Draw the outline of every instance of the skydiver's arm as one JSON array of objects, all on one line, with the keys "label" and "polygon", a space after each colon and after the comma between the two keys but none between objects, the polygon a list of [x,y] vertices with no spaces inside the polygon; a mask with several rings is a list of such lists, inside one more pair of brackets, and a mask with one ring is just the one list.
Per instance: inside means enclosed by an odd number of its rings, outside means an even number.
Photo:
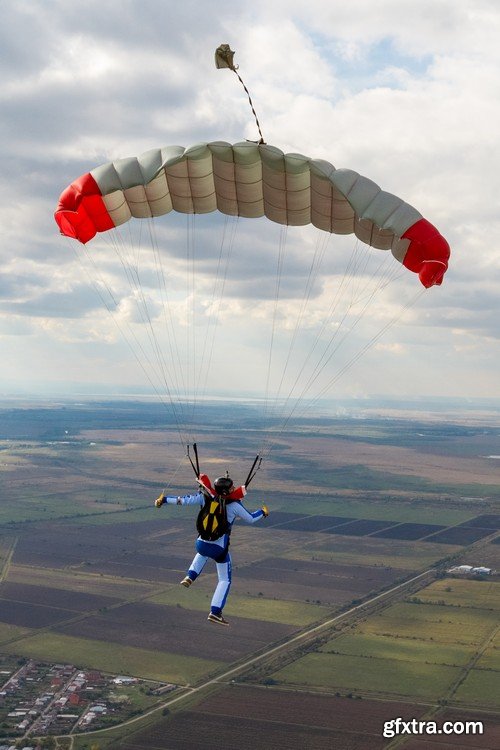
[{"label": "skydiver's arm", "polygon": [[235,502],[228,506],[228,511],[230,507],[234,516],[240,518],[245,522],[249,524],[252,524],[267,516],[268,515],[267,508],[264,510],[265,507],[252,512],[250,512],[239,502]]},{"label": "skydiver's arm", "polygon": [[204,505],[204,499],[203,494],[200,492],[194,495],[176,496],[169,496],[165,497],[165,501],[167,504],[186,505]]}]

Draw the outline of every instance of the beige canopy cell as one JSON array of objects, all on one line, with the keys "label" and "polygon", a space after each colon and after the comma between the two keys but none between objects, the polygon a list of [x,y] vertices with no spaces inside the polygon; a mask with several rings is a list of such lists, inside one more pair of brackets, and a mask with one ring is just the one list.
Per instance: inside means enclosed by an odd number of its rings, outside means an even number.
[{"label": "beige canopy cell", "polygon": [[450,252],[448,244],[435,227],[414,208],[396,196],[384,191],[372,181],[349,169],[336,169],[330,162],[293,153],[285,154],[280,149],[263,143],[244,142],[233,144],[216,141],[187,147],[173,146],[148,151],[138,157],[120,159],[95,168],[72,183],[61,195],[55,218],[63,234],[86,243],[98,233],[114,228],[130,220],[165,215],[172,211],[190,214],[200,214],[218,211],[224,214],[249,218],[264,217],[283,225],[299,226],[311,224],[323,231],[342,235],[353,234],[364,243],[383,250],[390,250],[396,259],[418,274],[423,285],[427,287],[441,283],[448,266]]}]

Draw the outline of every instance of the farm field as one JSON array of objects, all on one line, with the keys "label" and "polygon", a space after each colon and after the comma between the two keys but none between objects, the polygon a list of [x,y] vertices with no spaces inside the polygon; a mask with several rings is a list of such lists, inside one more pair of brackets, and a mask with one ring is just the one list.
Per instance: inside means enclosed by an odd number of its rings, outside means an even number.
[{"label": "farm field", "polygon": [[437,700],[444,694],[459,677],[459,669],[444,665],[428,664],[413,660],[371,658],[362,656],[322,653],[313,653],[305,656],[296,662],[274,673],[272,677],[280,684],[328,689],[335,692],[339,691],[344,695],[352,693],[367,695],[377,694],[381,697],[390,697],[399,696],[403,698],[412,697],[416,699]]},{"label": "farm field", "polygon": [[[233,583],[225,612],[231,627],[221,631],[205,621],[217,575],[212,565],[188,591],[178,585],[193,555],[195,511],[183,507],[154,508],[153,501],[165,483],[174,492],[193,491],[193,474],[179,453],[175,432],[150,408],[123,405],[26,411],[19,422],[11,412],[0,428],[0,550],[0,651],[13,659],[27,657],[168,682],[188,688],[291,639],[302,630],[329,620],[344,610],[435,566],[461,562],[500,568],[500,529],[498,464],[487,459],[496,451],[500,430],[386,420],[322,420],[281,435],[279,448],[258,473],[245,504],[252,509],[265,501],[272,511],[268,519],[252,528],[237,523],[232,537]],[[494,634],[500,606],[497,582],[443,578],[404,600],[357,620],[347,631],[331,630],[292,661],[239,678],[239,682],[173,711],[130,739],[130,747],[188,747],[203,724],[234,744],[224,707],[227,695],[240,707],[237,746],[244,749],[247,736],[277,748],[385,748],[380,726],[390,716],[416,716],[425,710],[414,702],[433,705],[444,698],[465,707],[495,707],[492,696],[499,694],[498,636]],[[227,445],[235,452],[229,465],[235,476],[246,477],[258,434],[254,416],[242,416],[244,439],[235,442],[227,425],[236,422],[224,412],[219,416],[221,427],[201,434],[203,468],[214,477],[225,470]]]},{"label": "farm field", "polygon": [[497,699],[500,692],[500,664],[496,645],[500,642],[498,619],[498,609],[500,605],[500,584],[481,580],[442,579],[433,583],[405,601],[394,604],[360,621],[349,632],[333,638],[270,675],[277,684],[293,686],[303,685],[335,691],[384,696],[413,696],[425,700],[449,699],[468,705],[497,707]]},{"label": "farm field", "polygon": [[[340,607],[405,578],[443,554],[440,547],[409,548],[410,542],[397,542],[395,551],[386,540],[369,541],[355,536],[349,545],[349,560],[358,553],[358,564],[335,561],[344,556],[341,536],[325,558],[318,551],[318,532],[275,531],[271,529],[241,528],[235,529],[234,581],[226,612],[235,627],[225,638],[222,652],[219,634],[205,625],[215,579],[215,571],[210,568],[188,592],[178,586],[192,553],[185,541],[191,534],[192,519],[177,515],[156,515],[157,521],[116,523],[112,526],[60,522],[37,523],[37,533],[20,528],[7,579],[0,583],[3,625],[18,628],[17,636],[7,637],[8,651],[43,659],[42,638],[32,639],[38,630],[71,638],[87,646],[90,654],[102,653],[95,643],[107,642],[125,648],[143,648],[146,636],[147,649],[191,658],[200,655],[199,643],[204,641],[207,653],[216,653],[219,665],[244,657],[278,640],[289,637],[296,629],[324,619]],[[53,645],[47,646],[47,659],[53,658]],[[279,556],[269,557],[269,544]],[[167,672],[161,678],[173,681],[173,676]],[[80,644],[76,652],[86,651]],[[142,667],[141,676],[148,676]],[[92,666],[98,667],[93,656]],[[377,564],[372,564],[376,552]]]},{"label": "farm field", "polygon": [[445,604],[426,604],[403,602],[394,605],[378,614],[372,616],[360,626],[365,633],[372,633],[380,635],[388,634],[402,638],[418,638],[422,640],[447,644],[461,644],[477,646],[492,630],[498,621],[496,613],[488,610],[465,607],[450,607]]},{"label": "farm field", "polygon": [[218,691],[189,710],[163,719],[151,729],[140,732],[109,746],[109,750],[140,750],[155,747],[174,747],[179,750],[190,750],[200,746],[200,737],[203,737],[203,746],[213,750],[220,746],[242,748],[250,750],[258,746],[280,750],[330,750],[334,747],[358,750],[376,750],[385,746],[388,741],[381,739],[383,722],[388,715],[407,717],[421,715],[423,708],[409,704],[396,702],[387,704],[375,701],[359,701],[331,696],[311,695],[280,690],[234,685]]},{"label": "farm field", "polygon": [[28,635],[22,641],[21,649],[18,641],[1,644],[2,651],[9,654],[26,656],[40,661],[65,663],[70,662],[86,668],[96,669],[111,673],[130,674],[147,679],[187,684],[198,679],[215,668],[218,663],[199,657],[173,653],[160,653],[155,650],[128,646],[108,640],[87,639],[68,636],[62,633],[45,633]]},{"label": "farm field", "polygon": [[494,635],[487,647],[479,659],[477,666],[486,668],[487,669],[491,669],[500,670],[500,632],[496,631]]},{"label": "farm field", "polygon": [[[485,733],[474,736],[445,736],[433,735],[431,744],[424,739],[402,738],[400,746],[408,750],[432,750],[432,747],[462,750],[475,747],[484,750],[497,750],[500,733],[500,717],[461,710],[446,709],[433,712],[428,705],[407,702],[355,699],[270,688],[261,688],[235,684],[221,689],[181,713],[173,712],[150,728],[130,734],[105,744],[106,750],[141,750],[172,747],[187,750],[198,747],[203,736],[203,746],[213,750],[218,747],[217,738],[227,747],[252,748],[256,746],[277,748],[281,750],[330,750],[335,747],[352,750],[375,750],[388,747],[394,740],[383,737],[384,723],[398,716],[404,721],[433,719],[440,725],[446,721],[483,721]],[[75,749],[80,750],[78,740]]]},{"label": "farm field", "polygon": [[448,606],[467,607],[500,611],[500,581],[489,578],[482,580],[471,580],[447,577],[436,581],[418,593],[418,599],[425,603],[439,603],[443,602]]},{"label": "farm field", "polygon": [[383,635],[376,635],[368,633],[358,632],[352,635],[348,634],[332,639],[319,648],[320,652],[345,655],[352,655],[372,659],[385,659],[409,662],[418,662],[451,666],[465,666],[473,656],[474,648],[473,644],[449,645],[416,639],[401,638],[397,636]]}]

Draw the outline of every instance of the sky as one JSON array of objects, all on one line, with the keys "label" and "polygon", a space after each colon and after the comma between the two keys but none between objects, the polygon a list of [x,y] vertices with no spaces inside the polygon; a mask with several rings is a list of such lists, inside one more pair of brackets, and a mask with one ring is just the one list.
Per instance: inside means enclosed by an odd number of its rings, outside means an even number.
[{"label": "sky", "polygon": [[[0,395],[164,392],[183,394],[202,383],[201,394],[240,397],[267,394],[364,398],[380,395],[401,398],[451,397],[465,400],[500,397],[500,250],[497,244],[500,227],[500,97],[500,7],[497,0],[329,0],[257,0],[246,2],[146,0],[87,0],[84,5],[57,0],[3,0],[0,33],[0,98],[1,102],[0,247]],[[232,72],[214,68],[214,49],[229,42],[251,96],[267,143],[360,172],[417,208],[447,238],[453,253],[443,285],[424,291],[417,278],[382,253],[396,279],[371,296],[371,271],[360,262],[350,276],[357,293],[364,315],[360,318],[328,313],[354,248],[352,240],[329,237],[322,265],[309,276],[322,239],[308,229],[288,230],[257,219],[231,222],[219,216],[200,217],[170,216],[156,221],[152,231],[160,249],[170,301],[167,322],[155,297],[152,258],[144,249],[141,281],[149,304],[146,321],[136,312],[138,291],[126,286],[108,239],[100,237],[85,247],[59,235],[53,216],[61,191],[80,175],[105,162],[171,144],[186,146],[200,142],[258,140],[257,130],[245,92]],[[167,363],[177,360],[180,374],[161,374],[145,349],[148,330],[153,323]],[[321,377],[306,375],[308,386],[296,385],[306,366],[319,354]],[[147,230],[134,227],[124,240],[142,248]],[[341,355],[332,336],[344,321]],[[368,250],[368,262],[378,264],[378,251]],[[223,276],[216,273],[226,255]]]}]

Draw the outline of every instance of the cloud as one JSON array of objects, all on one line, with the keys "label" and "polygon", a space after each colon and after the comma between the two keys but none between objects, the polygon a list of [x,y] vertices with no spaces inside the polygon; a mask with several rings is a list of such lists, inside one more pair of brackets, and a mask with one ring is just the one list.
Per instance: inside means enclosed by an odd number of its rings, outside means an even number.
[{"label": "cloud", "polygon": [[[106,344],[122,362],[129,363],[127,346],[120,347],[117,323],[141,338],[150,322],[161,322],[161,306],[152,298],[159,277],[154,261],[141,249],[141,286],[148,296],[149,318],[141,313],[138,292],[125,283],[119,261],[103,237],[86,250],[59,237],[52,215],[60,192],[72,180],[102,162],[170,143],[185,145],[199,141],[257,139],[257,132],[246,94],[232,71],[214,69],[213,51],[220,42],[230,42],[268,142],[359,171],[417,207],[449,239],[454,253],[443,287],[420,294],[416,277],[408,273],[382,290],[361,323],[350,314],[353,342],[371,336],[368,320],[383,328],[400,312],[400,326],[392,325],[368,355],[374,378],[360,372],[356,387],[415,388],[417,365],[439,348],[441,378],[422,378],[426,389],[445,389],[451,373],[483,368],[481,378],[455,377],[456,388],[469,395],[498,395],[498,356],[493,347],[498,338],[500,256],[495,239],[499,230],[500,153],[497,147],[500,103],[496,95],[500,65],[500,13],[495,0],[396,0],[337,2],[294,0],[225,5],[218,0],[180,3],[89,0],[83,8],[59,0],[7,3],[0,28],[0,146],[2,173],[0,180],[0,335],[10,342],[9,357],[22,364],[24,354],[15,348],[15,338],[36,340],[36,352],[47,359],[42,376],[59,378],[66,345],[82,379],[94,380],[104,361]],[[297,361],[309,355],[311,337],[327,320],[353,246],[346,238],[332,238],[317,272],[306,285],[319,240],[316,232],[284,230],[263,221],[234,223],[215,217],[170,217],[156,229],[175,326],[182,330],[194,319],[200,331],[220,317],[219,335],[241,353],[242,387],[252,388],[254,363],[266,369],[262,340],[275,320],[277,350],[285,354],[299,315],[302,328],[295,341]],[[287,250],[279,278],[280,306],[274,314],[280,247]],[[186,258],[195,251],[197,260],[196,282],[186,272]],[[392,377],[395,359],[405,377]],[[334,332],[336,312],[324,330]],[[95,275],[92,253],[99,262],[99,276]],[[114,311],[116,323],[107,315],[106,305]],[[359,283],[368,274],[358,266]]]}]

